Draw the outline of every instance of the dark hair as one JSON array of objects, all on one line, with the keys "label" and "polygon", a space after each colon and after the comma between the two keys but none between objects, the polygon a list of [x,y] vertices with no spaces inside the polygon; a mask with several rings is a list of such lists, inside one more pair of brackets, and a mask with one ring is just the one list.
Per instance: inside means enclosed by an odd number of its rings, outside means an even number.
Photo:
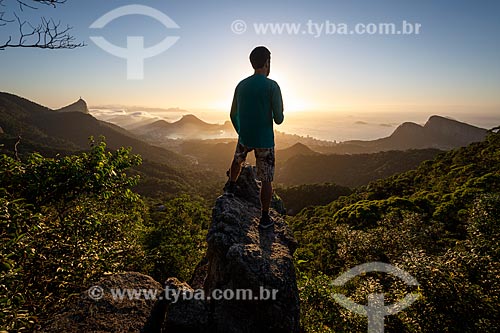
[{"label": "dark hair", "polygon": [[257,46],[259,47],[254,48],[251,53],[250,56],[250,61],[254,69],[263,68],[267,60],[270,60],[270,52],[266,47],[262,46]]}]

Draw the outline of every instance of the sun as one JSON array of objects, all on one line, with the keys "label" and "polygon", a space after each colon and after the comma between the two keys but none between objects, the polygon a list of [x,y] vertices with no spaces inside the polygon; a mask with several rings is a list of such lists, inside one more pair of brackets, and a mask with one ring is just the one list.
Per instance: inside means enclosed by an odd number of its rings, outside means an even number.
[{"label": "sun", "polygon": [[284,112],[297,112],[306,111],[311,109],[311,104],[306,101],[298,92],[301,91],[293,83],[293,81],[286,76],[281,73],[275,74],[271,73],[270,78],[276,81],[280,87],[282,93],[284,108]]},{"label": "sun", "polygon": [[[313,110],[313,105],[306,100],[303,96],[303,92],[299,85],[295,84],[293,80],[286,74],[281,71],[273,72],[272,69],[269,78],[277,82],[280,87],[283,99],[284,112],[291,113],[309,111]],[[229,111],[233,97],[234,92],[231,88],[224,92],[224,97],[210,102],[205,106],[209,109]]]},{"label": "sun", "polygon": [[291,113],[297,112],[301,112],[305,111],[310,110],[309,104],[305,101],[298,98],[294,96],[283,96],[284,102],[283,100],[284,106],[285,113],[286,112],[293,112]]}]

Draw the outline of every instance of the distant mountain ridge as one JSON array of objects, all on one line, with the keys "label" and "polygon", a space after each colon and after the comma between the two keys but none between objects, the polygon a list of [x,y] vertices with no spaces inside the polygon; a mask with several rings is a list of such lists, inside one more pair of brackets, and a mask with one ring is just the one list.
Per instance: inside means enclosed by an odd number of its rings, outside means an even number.
[{"label": "distant mountain ridge", "polygon": [[487,134],[487,130],[451,119],[439,116],[431,116],[424,126],[409,122],[402,123],[389,137],[370,141],[347,141],[331,147],[311,147],[312,151],[317,149],[326,155],[303,156],[306,154],[297,154],[289,159],[279,170],[276,180],[285,184],[300,184],[330,182],[349,187],[354,187],[366,184],[374,179],[388,177],[396,173],[404,172],[413,168],[423,161],[434,158],[439,152],[465,146],[471,143],[483,141]]},{"label": "distant mountain ridge", "polygon": [[[383,151],[433,148],[441,150],[448,150],[465,146],[473,142],[483,141],[488,130],[452,119],[437,115],[432,115],[423,126],[412,122],[405,122],[398,126],[390,136],[373,140],[350,140],[342,142],[336,142],[321,140],[289,133],[285,133],[275,130],[275,142],[278,149],[286,149],[297,143],[304,144],[313,151],[329,154],[347,154],[374,153]],[[127,129],[145,141],[168,148],[178,147],[182,140],[202,140],[206,143],[228,142],[236,139],[237,135],[230,121],[220,124],[208,123],[191,114],[185,114],[180,120],[173,122],[162,120],[155,120],[132,123],[124,122],[123,115],[117,117],[116,122],[120,127],[122,122]],[[115,122],[112,118],[108,120]]]},{"label": "distant mountain ridge", "polygon": [[146,159],[171,166],[187,166],[192,162],[187,158],[169,150],[151,145],[137,138],[131,133],[113,124],[98,120],[86,112],[86,103],[82,99],[66,107],[57,110],[53,110],[18,96],[0,91],[0,125],[5,133],[0,137],[6,146],[11,146],[13,140],[17,140],[18,135],[22,137],[20,149],[36,146],[39,149],[45,147],[49,152],[64,151],[68,152],[88,149],[89,137],[93,135],[97,140],[101,135],[105,136],[108,147],[114,149],[121,147],[133,147],[133,153],[140,154]]},{"label": "distant mountain ridge", "polygon": [[[309,155],[311,151],[329,154],[349,154],[372,153],[395,150],[424,149],[431,149],[448,150],[465,146],[473,142],[479,142],[485,138],[487,130],[479,127],[441,116],[432,115],[423,126],[412,122],[405,122],[398,126],[390,136],[373,140],[351,140],[338,143],[329,141],[312,140],[308,137],[282,133],[275,131],[275,141],[277,147],[283,147],[282,150],[290,148],[296,144],[300,144],[310,150],[304,154]],[[208,143],[213,140],[233,139],[235,134],[231,122],[227,121],[224,125],[207,123],[192,115],[186,115],[181,119],[172,123],[162,120],[130,129],[133,133],[145,140],[160,145],[164,142],[173,139],[195,140],[200,139]]]},{"label": "distant mountain ridge", "polygon": [[410,122],[406,122],[397,127],[395,131],[388,137],[369,141],[353,140],[340,143],[337,148],[339,150],[346,148],[351,150],[355,153],[364,153],[393,150],[421,149],[432,148],[444,150],[448,150],[468,145],[473,142],[482,141],[486,136],[487,130],[455,120],[440,116],[434,115],[428,119],[424,126]]},{"label": "distant mountain ridge", "polygon": [[214,138],[227,136],[232,137],[234,136],[234,130],[230,121],[226,121],[223,125],[217,124],[212,124],[205,122],[194,115],[188,114],[183,116],[180,120],[171,123],[164,120],[158,120],[154,122],[133,128],[130,131],[146,140],[158,141],[164,139],[195,139]]}]

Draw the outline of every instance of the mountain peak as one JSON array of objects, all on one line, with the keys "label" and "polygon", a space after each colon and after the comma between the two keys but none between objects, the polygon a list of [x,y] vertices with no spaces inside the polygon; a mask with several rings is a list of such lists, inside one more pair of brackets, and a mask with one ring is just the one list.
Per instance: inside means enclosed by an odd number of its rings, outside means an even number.
[{"label": "mountain peak", "polygon": [[451,118],[438,115],[433,115],[429,117],[428,121],[439,120],[454,120]]},{"label": "mountain peak", "polygon": [[432,115],[428,120],[424,126],[425,129],[430,130],[438,130],[442,131],[444,129],[446,130],[453,129],[456,131],[474,131],[485,132],[485,130],[480,128],[451,118],[436,115]]},{"label": "mountain peak", "polygon": [[194,115],[192,114],[185,114],[187,115],[183,115],[181,119],[174,123],[181,124],[208,124],[206,123]]},{"label": "mountain peak", "polygon": [[316,155],[320,154],[319,153],[311,149],[306,145],[302,143],[298,142],[287,148],[278,151],[277,154],[281,160],[286,161],[293,157],[300,155],[307,156]]},{"label": "mountain peak", "polygon": [[297,142],[291,146],[282,150],[283,151],[287,151],[297,153],[301,153],[314,154],[316,153],[312,150],[306,145],[300,142]]},{"label": "mountain peak", "polygon": [[86,114],[89,114],[87,103],[80,97],[77,101],[69,105],[56,110],[54,111],[61,112],[78,112]]},{"label": "mountain peak", "polygon": [[396,128],[396,130],[392,133],[391,137],[394,137],[400,139],[413,136],[418,135],[422,132],[423,128],[421,125],[411,122],[404,122]]},{"label": "mountain peak", "polygon": [[460,123],[462,123],[454,119],[437,115],[432,115],[427,121],[424,127],[427,127],[437,125],[441,126],[445,124]]}]

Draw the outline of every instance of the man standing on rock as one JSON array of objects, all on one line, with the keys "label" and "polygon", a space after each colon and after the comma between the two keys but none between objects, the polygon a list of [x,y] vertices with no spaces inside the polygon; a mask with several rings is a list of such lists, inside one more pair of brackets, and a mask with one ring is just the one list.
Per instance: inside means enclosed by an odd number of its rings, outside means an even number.
[{"label": "man standing on rock", "polygon": [[262,211],[259,227],[266,229],[273,226],[274,222],[270,219],[269,210],[272,194],[272,183],[274,175],[275,162],[273,120],[276,124],[280,124],[284,121],[283,104],[280,88],[276,82],[268,78],[270,71],[270,52],[265,46],[258,46],[250,53],[250,62],[255,71],[253,75],[241,81],[236,87],[232,104],[230,115],[232,123],[239,137],[234,156],[229,173],[229,183],[226,188],[226,194],[234,195],[236,188],[236,181],[240,173],[242,164],[246,159],[247,154],[253,150],[256,157],[257,179],[261,181],[260,198]]}]

